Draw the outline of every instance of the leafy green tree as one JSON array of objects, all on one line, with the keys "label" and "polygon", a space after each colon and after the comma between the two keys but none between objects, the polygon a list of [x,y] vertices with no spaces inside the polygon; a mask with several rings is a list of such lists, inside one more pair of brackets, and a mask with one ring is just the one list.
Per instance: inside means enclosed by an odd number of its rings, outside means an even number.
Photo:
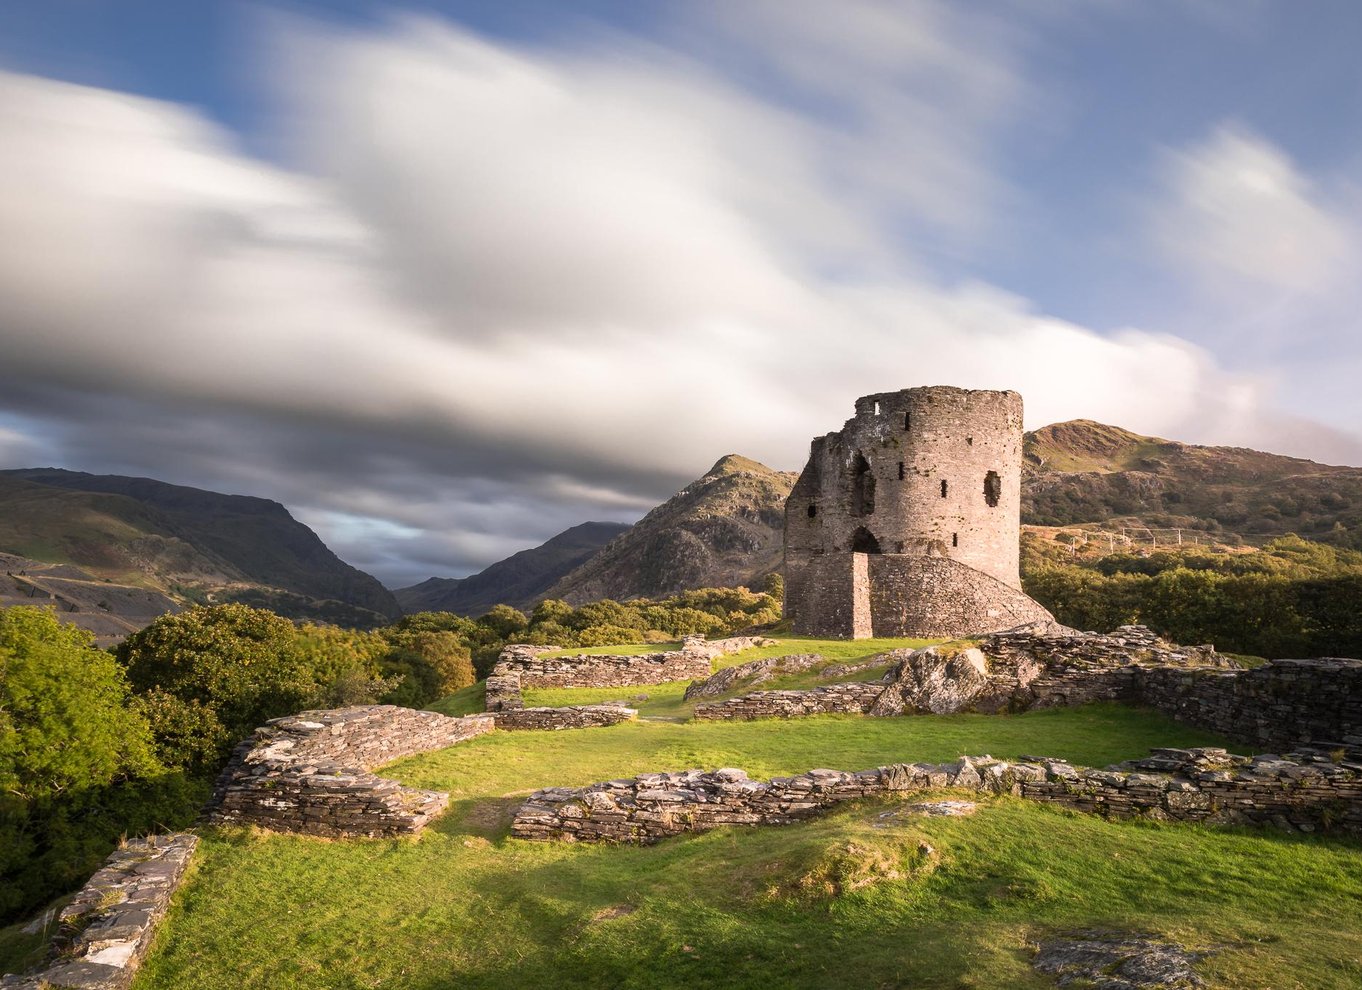
[{"label": "leafy green tree", "polygon": [[0,608],[0,926],[83,882],[113,847],[119,836],[186,822],[207,795],[179,774],[165,771],[154,755],[151,731],[143,715],[130,706],[127,680],[111,655],[93,647],[90,633],[63,623],[48,608]]},{"label": "leafy green tree", "polygon": [[127,708],[128,686],[113,656],[93,647],[93,635],[72,625],[63,625],[52,611],[41,607],[0,608],[0,794],[26,802],[159,771],[146,719]]},{"label": "leafy green tree", "polygon": [[414,707],[419,707],[475,682],[476,676],[469,648],[461,643],[457,635],[448,631],[406,630],[393,628],[385,632],[386,650],[379,662],[384,674],[402,678],[383,698],[384,702]]}]

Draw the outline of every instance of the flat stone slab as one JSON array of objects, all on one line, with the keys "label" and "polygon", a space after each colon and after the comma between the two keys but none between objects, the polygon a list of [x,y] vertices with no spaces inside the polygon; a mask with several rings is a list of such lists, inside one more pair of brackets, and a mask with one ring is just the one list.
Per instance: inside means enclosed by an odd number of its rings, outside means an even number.
[{"label": "flat stone slab", "polygon": [[1056,984],[1061,987],[1075,985],[1103,990],[1192,990],[1206,985],[1192,967],[1203,955],[1190,952],[1180,945],[1151,935],[1105,931],[1084,931],[1042,941],[1032,962],[1036,971],[1057,977]]}]

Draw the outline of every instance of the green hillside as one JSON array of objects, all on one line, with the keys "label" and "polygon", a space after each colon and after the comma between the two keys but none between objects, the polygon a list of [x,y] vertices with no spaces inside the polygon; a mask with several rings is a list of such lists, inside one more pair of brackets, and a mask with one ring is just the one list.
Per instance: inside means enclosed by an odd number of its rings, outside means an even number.
[{"label": "green hillside", "polygon": [[293,519],[282,505],[265,499],[210,492],[147,479],[93,475],[56,469],[27,469],[0,472],[0,551],[46,564],[73,565],[108,583],[150,589],[182,602],[243,600],[263,604],[294,617],[326,617],[363,627],[401,615],[395,599],[375,578],[340,561],[310,529]]}]

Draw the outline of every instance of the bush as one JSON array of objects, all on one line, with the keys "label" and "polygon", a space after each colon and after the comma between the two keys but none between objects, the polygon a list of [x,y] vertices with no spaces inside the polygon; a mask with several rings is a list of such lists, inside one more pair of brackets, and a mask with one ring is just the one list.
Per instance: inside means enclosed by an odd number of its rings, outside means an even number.
[{"label": "bush", "polygon": [[[121,643],[118,652],[135,689],[146,696],[155,691],[176,697],[187,706],[202,705],[223,729],[218,746],[219,757],[266,720],[311,708],[372,702],[397,685],[379,676],[378,659],[386,646],[381,638],[370,634],[324,626],[295,627],[292,623],[268,611],[238,604],[193,608],[179,614],[165,615]],[[188,708],[173,715],[167,710],[165,724],[183,725]],[[211,722],[204,716],[201,724],[211,729]]]},{"label": "bush", "polygon": [[60,622],[48,608],[0,608],[0,925],[20,916],[83,881],[113,847],[119,836],[187,820],[206,794],[177,773],[168,772],[155,757],[151,729],[142,713],[129,705],[128,684],[112,656],[93,647],[90,633]]}]

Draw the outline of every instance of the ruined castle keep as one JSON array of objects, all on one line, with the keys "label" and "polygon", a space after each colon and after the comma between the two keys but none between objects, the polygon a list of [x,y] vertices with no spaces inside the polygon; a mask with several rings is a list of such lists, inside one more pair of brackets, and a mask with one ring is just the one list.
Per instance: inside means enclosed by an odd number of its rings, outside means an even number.
[{"label": "ruined castle keep", "polygon": [[1019,589],[1020,480],[1022,457],[1022,400],[1018,393],[934,386],[870,395],[856,400],[855,415],[841,430],[812,440],[810,457],[785,506],[785,614],[798,634],[860,638],[875,636],[956,636],[987,633],[1053,617]]}]

